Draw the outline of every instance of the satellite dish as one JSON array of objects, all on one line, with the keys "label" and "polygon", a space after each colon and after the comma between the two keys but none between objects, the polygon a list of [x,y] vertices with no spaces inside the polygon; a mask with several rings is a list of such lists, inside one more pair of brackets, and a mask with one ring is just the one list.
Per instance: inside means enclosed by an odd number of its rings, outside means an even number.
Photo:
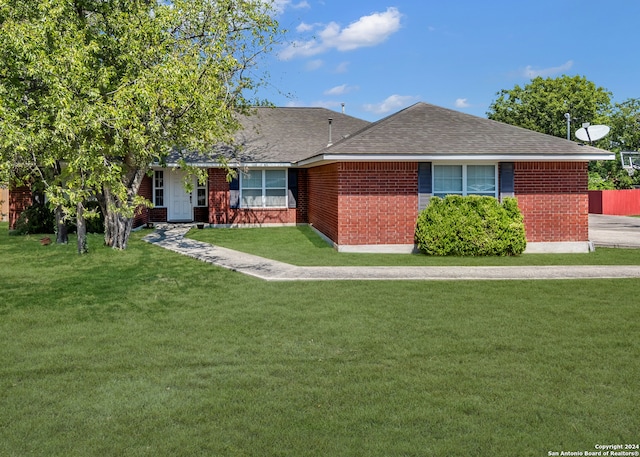
[{"label": "satellite dish", "polygon": [[593,125],[589,126],[583,127],[576,131],[575,135],[579,140],[587,142],[592,142],[600,139],[607,135],[610,131],[610,127],[603,125]]}]

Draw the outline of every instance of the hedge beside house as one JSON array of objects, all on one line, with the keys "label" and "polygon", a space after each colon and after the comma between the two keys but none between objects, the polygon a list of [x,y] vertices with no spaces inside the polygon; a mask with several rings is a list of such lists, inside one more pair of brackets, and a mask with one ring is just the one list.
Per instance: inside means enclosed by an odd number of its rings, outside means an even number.
[{"label": "hedge beside house", "polygon": [[515,198],[505,198],[501,204],[496,198],[483,196],[468,196],[449,195],[443,199],[433,196],[429,205],[419,214],[416,230],[416,243],[421,252],[428,255],[483,256],[508,256],[521,254],[526,249],[526,242],[523,218]]}]

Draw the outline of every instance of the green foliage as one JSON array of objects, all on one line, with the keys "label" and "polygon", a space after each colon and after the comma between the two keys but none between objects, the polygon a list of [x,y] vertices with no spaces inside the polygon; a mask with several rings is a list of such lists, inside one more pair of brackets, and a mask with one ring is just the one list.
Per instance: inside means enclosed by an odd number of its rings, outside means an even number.
[{"label": "green foliage", "polygon": [[626,171],[622,168],[619,153],[616,153],[616,160],[610,161],[593,161],[589,163],[589,190],[627,189],[633,188],[634,178],[630,177]]},{"label": "green foliage", "polygon": [[[95,201],[90,201],[85,206],[84,215],[87,233],[104,234],[105,229],[104,218],[100,205]],[[76,225],[72,217],[67,222],[67,228],[70,233],[76,231]]]},{"label": "green foliage", "polygon": [[640,99],[629,99],[623,102],[615,104],[607,125],[611,125],[611,131],[607,138],[609,139],[609,149],[616,152],[616,161],[607,163],[590,164],[590,170],[598,172],[606,180],[612,182],[617,189],[625,189],[632,188],[640,185],[640,173],[636,172],[631,178],[626,171],[622,168],[619,153],[622,151],[640,151]]},{"label": "green foliage", "polygon": [[461,256],[492,256],[519,255],[527,248],[522,215],[514,198],[505,198],[502,204],[494,197],[449,195],[442,199],[434,196],[427,208],[421,212],[418,218],[416,232],[416,242],[421,252],[430,255],[444,256],[448,255]]},{"label": "green foliage", "polygon": [[602,87],[598,87],[584,77],[563,75],[557,78],[548,78],[536,77],[523,87],[517,85],[511,90],[502,90],[496,94],[498,98],[489,106],[488,118],[498,121],[559,137],[567,138],[565,113],[570,113],[573,121],[571,125],[573,130],[580,127],[582,122],[597,124],[606,119],[611,109],[611,93]]},{"label": "green foliage", "polygon": [[[108,222],[113,212],[129,220],[140,201],[134,198],[143,176],[152,162],[162,163],[170,152],[213,151],[216,144],[229,141],[239,126],[236,114],[248,112],[250,102],[247,98],[264,80],[253,70],[260,56],[269,51],[280,31],[270,2],[226,0],[175,0],[168,2],[86,0],[81,2],[15,0],[0,3],[0,162],[0,181],[15,181],[25,177],[46,180],[48,197],[52,205],[63,205],[70,215],[78,203],[101,197]],[[56,175],[50,179],[44,172],[56,168]],[[126,241],[128,233],[113,238]]]},{"label": "green foliage", "polygon": [[615,185],[612,181],[604,179],[601,174],[595,171],[590,170],[588,174],[588,190],[611,190],[615,189]]},{"label": "green foliage", "polygon": [[609,136],[612,150],[619,151],[636,151],[640,150],[640,99],[629,99],[623,102],[615,104],[607,125],[611,126],[611,131]]},{"label": "green foliage", "polygon": [[488,117],[494,120],[563,138],[567,138],[567,124],[564,115],[570,112],[572,120],[571,126],[574,131],[581,126],[581,122],[590,122],[595,125],[607,117],[611,108],[611,93],[602,87],[598,87],[583,76],[564,76],[557,78],[545,78],[537,77],[523,87],[517,85],[512,89],[508,90],[504,89],[497,93],[497,99],[489,106]]},{"label": "green foliage", "polygon": [[38,234],[48,234],[53,233],[55,220],[53,212],[45,204],[35,203],[21,213],[16,222],[13,234],[17,235]]},{"label": "green foliage", "polygon": [[[609,135],[593,144],[597,147],[615,152],[640,150],[640,99],[629,99],[621,103],[611,104],[612,93],[582,77],[564,75],[557,78],[535,78],[528,84],[523,87],[516,85],[513,89],[500,91],[490,106],[487,114],[490,119],[526,128],[562,138],[567,138],[565,113],[569,113],[571,117],[572,139],[575,130],[581,127],[583,122],[594,124],[605,124],[611,127]],[[607,189],[627,189],[640,184],[640,173],[630,178],[622,168],[618,157],[616,161],[599,161],[589,163],[589,190]]]}]

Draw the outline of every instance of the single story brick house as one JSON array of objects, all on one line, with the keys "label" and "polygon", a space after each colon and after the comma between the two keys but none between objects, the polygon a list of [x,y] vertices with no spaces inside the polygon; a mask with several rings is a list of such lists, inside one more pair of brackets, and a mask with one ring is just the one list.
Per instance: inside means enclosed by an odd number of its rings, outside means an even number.
[{"label": "single story brick house", "polygon": [[414,248],[415,225],[419,211],[426,207],[433,196],[478,194],[496,197],[515,196],[524,216],[528,252],[585,252],[589,251],[588,222],[587,164],[592,160],[614,160],[614,154],[593,147],[424,103],[418,103],[376,122],[372,123],[322,108],[256,108],[255,114],[242,118],[243,130],[237,134],[237,149],[227,149],[229,164],[238,171],[238,177],[229,184],[221,164],[201,156],[190,157],[190,163],[207,169],[208,181],[203,185],[195,184],[192,192],[185,192],[183,185],[184,174],[170,159],[167,167],[153,166],[153,176],[145,177],[139,193],[154,202],[154,207],[138,216],[137,222],[202,222],[217,227],[310,224],[341,252],[411,252]]}]

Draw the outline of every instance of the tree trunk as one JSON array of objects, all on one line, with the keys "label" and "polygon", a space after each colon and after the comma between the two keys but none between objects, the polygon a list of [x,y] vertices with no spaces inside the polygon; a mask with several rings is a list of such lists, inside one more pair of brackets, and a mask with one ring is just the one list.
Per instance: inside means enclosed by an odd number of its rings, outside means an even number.
[{"label": "tree trunk", "polygon": [[117,208],[116,203],[109,193],[105,191],[106,209],[104,221],[105,233],[105,244],[115,249],[126,249],[128,240],[133,226],[133,218],[125,216],[113,208]]},{"label": "tree trunk", "polygon": [[64,212],[61,206],[57,206],[55,210],[55,218],[57,230],[56,239],[56,244],[68,244],[68,232],[66,223],[64,219]]},{"label": "tree trunk", "polygon": [[82,202],[77,204],[77,211],[76,215],[77,225],[77,244],[78,254],[84,254],[88,253],[88,248],[86,234],[86,224],[84,216],[84,207]]},{"label": "tree trunk", "polygon": [[129,172],[123,181],[126,189],[127,198],[125,202],[115,194],[108,186],[104,186],[102,194],[98,198],[100,204],[103,210],[105,229],[105,244],[115,249],[126,249],[129,236],[133,227],[133,219],[135,212],[135,200],[142,181],[145,175],[146,169],[141,167],[132,166]]}]

